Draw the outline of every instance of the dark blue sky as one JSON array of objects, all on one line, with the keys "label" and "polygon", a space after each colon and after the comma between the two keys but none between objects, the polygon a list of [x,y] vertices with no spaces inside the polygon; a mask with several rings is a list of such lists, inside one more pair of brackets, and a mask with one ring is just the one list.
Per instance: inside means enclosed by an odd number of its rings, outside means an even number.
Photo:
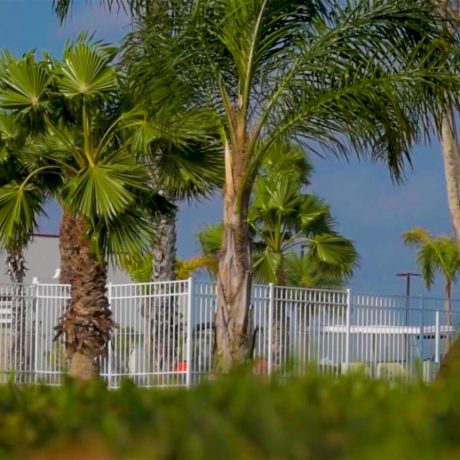
[{"label": "dark blue sky", "polygon": [[[414,147],[413,156],[414,169],[406,171],[406,183],[396,186],[392,183],[384,165],[377,165],[353,160],[349,163],[330,157],[313,159],[315,166],[311,189],[328,201],[338,222],[340,232],[354,240],[361,255],[361,267],[350,282],[351,288],[363,292],[404,293],[403,280],[395,277],[396,272],[417,270],[415,262],[415,251],[402,245],[401,233],[415,226],[422,226],[437,234],[452,232],[447,207],[442,163],[438,142],[431,145]],[[81,31],[95,32],[97,37],[116,43],[129,28],[129,21],[121,14],[109,14],[99,6],[98,0],[91,8],[83,1],[76,1],[71,18],[61,27],[51,8],[52,0],[0,0],[0,46],[19,54],[31,49],[46,50],[58,56],[66,39],[72,39]],[[212,201],[182,207],[179,218],[178,250],[181,257],[188,257],[199,254],[195,234],[204,223],[218,222],[222,215],[220,197],[216,196]],[[58,209],[51,205],[48,220],[43,220],[41,231],[46,232],[56,232],[58,225]],[[413,284],[413,294],[421,294],[426,291],[418,279]],[[442,295],[442,283],[438,282],[432,290],[432,294]]]}]

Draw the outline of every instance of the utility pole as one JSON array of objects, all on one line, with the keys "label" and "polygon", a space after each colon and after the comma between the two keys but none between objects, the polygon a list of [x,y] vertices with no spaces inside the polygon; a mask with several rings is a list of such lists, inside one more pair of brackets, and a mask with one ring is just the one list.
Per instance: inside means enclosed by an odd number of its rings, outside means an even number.
[{"label": "utility pole", "polygon": [[[417,273],[407,272],[403,272],[401,273],[397,273],[396,276],[401,277],[406,277],[406,285],[405,308],[405,325],[407,329],[409,317],[410,298],[411,284],[411,277],[420,277],[421,275]],[[409,336],[407,332],[405,335],[405,355],[406,365],[409,364]]]},{"label": "utility pole", "polygon": [[403,272],[401,273],[397,273],[396,276],[401,277],[405,277],[406,279],[406,289],[405,316],[405,324],[407,327],[408,323],[409,311],[410,301],[411,281],[411,277],[418,277],[422,276],[418,273],[407,272]]}]

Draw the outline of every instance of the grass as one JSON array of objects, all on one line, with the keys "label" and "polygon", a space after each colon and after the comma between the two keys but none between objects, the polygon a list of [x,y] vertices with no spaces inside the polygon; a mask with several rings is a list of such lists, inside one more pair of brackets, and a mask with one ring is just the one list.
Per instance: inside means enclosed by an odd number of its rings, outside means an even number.
[{"label": "grass", "polygon": [[110,392],[100,381],[84,387],[69,381],[61,388],[0,386],[0,459],[47,458],[115,459],[119,458],[178,459],[342,459],[427,459],[460,458],[460,381],[444,386],[410,385],[373,380],[352,376],[336,380],[314,374],[286,383],[259,378],[240,371],[227,378],[200,385],[191,390],[149,390],[136,388],[130,381],[124,381],[120,390]]}]

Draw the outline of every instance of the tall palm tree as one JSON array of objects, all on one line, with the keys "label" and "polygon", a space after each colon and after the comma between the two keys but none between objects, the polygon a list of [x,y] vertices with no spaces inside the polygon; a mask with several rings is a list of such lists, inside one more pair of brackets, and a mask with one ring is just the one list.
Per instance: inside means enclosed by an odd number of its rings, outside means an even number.
[{"label": "tall palm tree", "polygon": [[347,151],[371,152],[375,159],[386,159],[397,176],[410,145],[420,134],[429,132],[432,119],[427,116],[429,111],[438,113],[446,91],[454,89],[455,78],[448,70],[446,48],[435,50],[438,37],[445,45],[451,39],[428,9],[417,2],[353,2],[342,6],[295,1],[257,0],[198,0],[189,2],[176,2],[172,38],[163,38],[154,25],[149,27],[150,33],[158,38],[156,46],[151,48],[152,55],[175,56],[170,65],[186,80],[194,81],[199,106],[205,100],[215,111],[215,120],[226,159],[226,183],[224,189],[224,235],[219,268],[216,325],[217,335],[215,361],[218,370],[226,370],[247,356],[251,334],[248,318],[251,276],[250,232],[246,224],[251,191],[260,162],[273,143],[284,137],[300,136],[303,141],[340,153]]},{"label": "tall palm tree", "polygon": [[433,285],[436,273],[441,273],[444,278],[444,286],[446,322],[448,326],[452,326],[452,288],[457,279],[457,275],[460,270],[460,259],[458,247],[454,238],[446,235],[442,235],[436,238],[426,230],[422,228],[415,228],[403,234],[404,242],[408,245],[418,248],[417,253],[417,263],[422,274],[425,285],[429,290]]},{"label": "tall palm tree", "polygon": [[83,35],[74,43],[67,44],[61,61],[46,56],[38,62],[32,52],[19,59],[7,52],[2,59],[0,71],[0,107],[15,117],[19,126],[27,128],[34,141],[29,153],[33,159],[30,173],[21,181],[14,181],[0,188],[0,241],[7,242],[17,234],[30,234],[36,226],[36,217],[41,212],[44,199],[51,195],[59,202],[64,210],[61,226],[61,249],[64,281],[70,282],[72,290],[70,305],[56,328],[59,334],[65,334],[66,352],[71,361],[71,375],[83,379],[95,378],[99,370],[99,358],[105,354],[111,331],[114,325],[106,296],[106,265],[111,261],[116,262],[122,254],[146,251],[151,237],[146,212],[152,214],[166,207],[165,202],[152,192],[148,186],[148,175],[132,150],[134,133],[146,123],[144,114],[134,111],[123,113],[117,74],[113,66],[114,49],[99,42],[88,41]]},{"label": "tall palm tree", "polygon": [[[283,138],[297,138],[313,148],[342,155],[354,153],[385,161],[397,179],[414,141],[431,134],[434,119],[439,119],[445,104],[457,94],[458,78],[451,70],[451,51],[454,40],[434,4],[412,0],[392,0],[338,2],[293,0],[175,0],[168,3],[172,33],[166,34],[156,26],[156,14],[164,15],[164,9],[148,8],[150,22],[146,31],[157,39],[149,51],[162,62],[166,60],[182,81],[193,81],[196,107],[206,105],[214,110],[213,118],[225,156],[224,215],[224,239],[219,263],[215,362],[217,370],[226,371],[247,357],[252,333],[248,319],[251,281],[250,234],[247,221],[251,192],[260,163],[273,143]],[[137,12],[144,12],[151,2],[138,0],[121,2]],[[63,15],[67,12],[70,0],[58,0],[56,4]],[[163,68],[151,68],[152,81]]]},{"label": "tall palm tree", "polygon": [[[152,186],[170,201],[176,204],[183,200],[205,198],[222,184],[223,170],[223,159],[216,148],[215,133],[205,110],[190,106],[190,90],[192,82],[186,84],[179,82],[175,73],[168,70],[167,62],[149,52],[152,40],[157,40],[150,33],[139,37],[135,40],[127,41],[121,56],[122,69],[127,76],[129,91],[137,105],[143,108],[151,119],[155,120],[157,125],[165,126],[173,134],[174,139],[157,138],[149,144],[149,154],[145,161],[151,180]],[[179,334],[177,328],[182,322],[179,304],[174,296],[167,296],[171,291],[171,286],[168,282],[176,279],[176,211],[166,215],[161,215],[152,221],[152,227],[155,237],[152,243],[152,276],[150,280],[163,282],[155,286],[159,298],[147,300],[143,310],[147,317],[145,322],[149,324],[148,333],[151,337],[148,350],[157,371],[170,371],[176,367],[179,349]],[[164,34],[171,34],[167,3],[163,2],[157,9],[157,30],[161,27]],[[150,69],[154,67],[161,70],[161,75],[157,75],[153,84]],[[148,24],[148,16],[140,19],[140,24]],[[152,90],[151,85],[156,85],[160,90]],[[174,97],[165,97],[165,88],[169,95]]]}]

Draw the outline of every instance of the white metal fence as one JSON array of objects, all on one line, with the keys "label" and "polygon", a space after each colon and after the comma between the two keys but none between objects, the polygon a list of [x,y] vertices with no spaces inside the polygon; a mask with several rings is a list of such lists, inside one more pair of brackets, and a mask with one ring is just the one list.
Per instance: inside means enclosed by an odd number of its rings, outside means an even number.
[{"label": "white metal fence", "polygon": [[[307,289],[269,285],[254,285],[252,295],[251,314],[253,326],[253,372],[263,373],[282,372],[290,374],[302,374],[314,363],[321,371],[336,374],[359,371],[372,377],[432,380],[442,359],[460,326],[460,304],[455,300],[451,315],[446,313],[443,299],[366,295],[343,291]],[[129,377],[142,386],[188,386],[207,376],[212,369],[213,323],[215,304],[215,286],[210,283],[200,283],[191,279],[184,281],[135,284],[108,284],[107,294],[118,328],[114,331],[107,358],[102,359],[102,375],[111,387],[118,387],[121,377]],[[64,285],[52,284],[36,284],[29,286],[0,286],[0,382],[12,377],[16,382],[59,384],[68,368],[62,340],[53,341],[54,329],[70,298],[70,288]]]}]

